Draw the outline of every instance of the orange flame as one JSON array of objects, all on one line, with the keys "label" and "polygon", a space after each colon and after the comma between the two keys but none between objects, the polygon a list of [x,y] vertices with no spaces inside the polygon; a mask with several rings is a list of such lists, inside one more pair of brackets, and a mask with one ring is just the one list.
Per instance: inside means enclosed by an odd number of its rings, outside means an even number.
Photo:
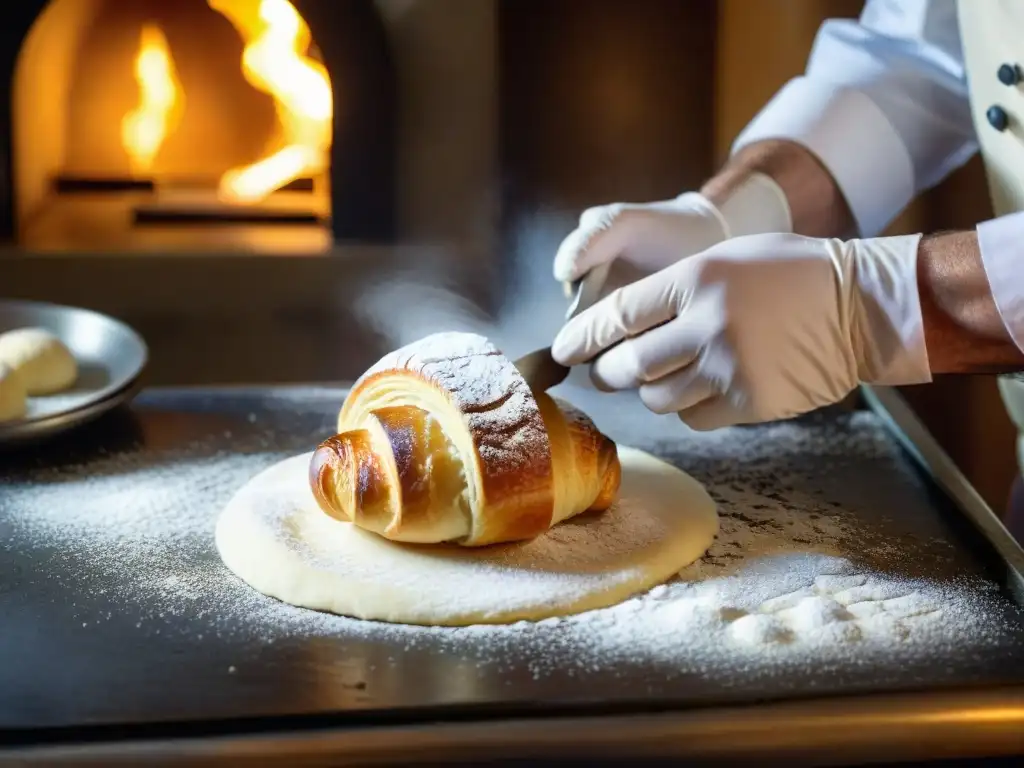
[{"label": "orange flame", "polygon": [[147,23],[141,30],[139,51],[136,58],[134,70],[139,89],[139,105],[122,119],[121,128],[122,145],[128,154],[133,171],[137,173],[148,172],[166,137],[171,132],[180,113],[183,97],[166,38],[160,28]]},{"label": "orange flame", "polygon": [[312,39],[308,26],[288,0],[208,0],[209,6],[229,19],[243,38],[242,72],[251,86],[273,97],[280,128],[277,149],[253,164],[228,171],[220,180],[219,194],[222,199],[239,202],[256,202],[297,178],[318,173],[326,166],[331,140],[333,101],[330,81],[325,66],[307,56]]}]

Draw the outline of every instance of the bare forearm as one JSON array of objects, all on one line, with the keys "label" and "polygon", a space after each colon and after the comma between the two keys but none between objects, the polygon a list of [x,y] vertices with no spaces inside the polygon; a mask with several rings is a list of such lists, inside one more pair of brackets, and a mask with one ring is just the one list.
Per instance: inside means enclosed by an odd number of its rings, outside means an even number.
[{"label": "bare forearm", "polygon": [[929,235],[922,238],[918,258],[918,284],[930,366],[933,373],[999,373],[1024,371],[1024,356],[1009,336],[993,299],[981,257],[976,232],[968,231]]},{"label": "bare forearm", "polygon": [[762,173],[773,178],[785,194],[790,208],[794,233],[812,237],[852,237],[855,233],[855,223],[848,204],[829,172],[812,153],[797,143],[783,140],[771,140],[756,143],[742,149],[713,177],[702,187],[701,192],[714,203],[719,204],[751,173]]}]

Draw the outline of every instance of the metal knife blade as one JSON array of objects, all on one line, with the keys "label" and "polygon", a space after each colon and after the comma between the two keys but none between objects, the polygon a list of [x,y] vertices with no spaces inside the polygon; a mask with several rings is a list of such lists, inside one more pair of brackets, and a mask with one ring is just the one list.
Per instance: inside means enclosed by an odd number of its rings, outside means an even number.
[{"label": "metal knife blade", "polygon": [[557,363],[551,355],[551,347],[545,347],[533,351],[522,356],[513,363],[527,382],[531,389],[535,391],[545,391],[556,386],[566,379],[569,373],[570,369]]},{"label": "metal knife blade", "polygon": [[612,264],[606,264],[595,268],[579,279],[568,284],[570,292],[572,298],[566,313],[565,320],[567,322],[600,299],[600,293],[607,279]]},{"label": "metal knife blade", "polygon": [[[570,369],[556,362],[551,355],[551,347],[547,346],[533,351],[517,359],[513,363],[534,391],[545,391],[563,382],[568,376]],[[591,305],[599,298],[601,288],[607,276],[608,267],[598,267],[569,285],[571,299],[566,314],[566,322]]]}]

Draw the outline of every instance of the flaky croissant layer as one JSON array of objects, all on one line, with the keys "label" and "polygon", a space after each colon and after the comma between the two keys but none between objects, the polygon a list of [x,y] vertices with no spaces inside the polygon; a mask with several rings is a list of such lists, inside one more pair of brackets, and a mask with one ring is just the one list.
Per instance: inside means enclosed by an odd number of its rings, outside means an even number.
[{"label": "flaky croissant layer", "polygon": [[621,474],[615,444],[600,432],[588,417],[567,403],[531,391],[514,366],[482,337],[469,334],[442,334],[402,349],[380,362],[355,384],[339,415],[338,433],[316,448],[310,466],[310,485],[323,512],[392,540],[413,543],[452,543],[475,546],[532,538],[578,513],[608,509],[617,494]]},{"label": "flaky croissant layer", "polygon": [[470,534],[472,525],[470,504],[461,461],[435,419],[425,410],[412,406],[394,406],[373,411],[364,428],[351,430],[332,437],[317,448],[311,462],[311,482],[320,505],[327,513],[389,538],[399,534],[402,541],[425,543],[460,539]]}]

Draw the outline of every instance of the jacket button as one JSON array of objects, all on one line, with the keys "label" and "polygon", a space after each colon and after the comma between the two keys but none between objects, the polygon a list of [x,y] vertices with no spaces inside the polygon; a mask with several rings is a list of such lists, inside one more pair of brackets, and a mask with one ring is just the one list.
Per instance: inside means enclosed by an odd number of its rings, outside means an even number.
[{"label": "jacket button", "polygon": [[986,113],[986,117],[991,126],[1000,132],[1005,130],[1008,126],[1009,122],[1009,118],[1005,110],[1001,106],[994,105],[989,108]]},{"label": "jacket button", "polygon": [[1018,65],[1014,64],[1004,63],[998,68],[997,75],[999,81],[1005,85],[1010,86],[1018,84],[1022,78],[1022,74]]}]

